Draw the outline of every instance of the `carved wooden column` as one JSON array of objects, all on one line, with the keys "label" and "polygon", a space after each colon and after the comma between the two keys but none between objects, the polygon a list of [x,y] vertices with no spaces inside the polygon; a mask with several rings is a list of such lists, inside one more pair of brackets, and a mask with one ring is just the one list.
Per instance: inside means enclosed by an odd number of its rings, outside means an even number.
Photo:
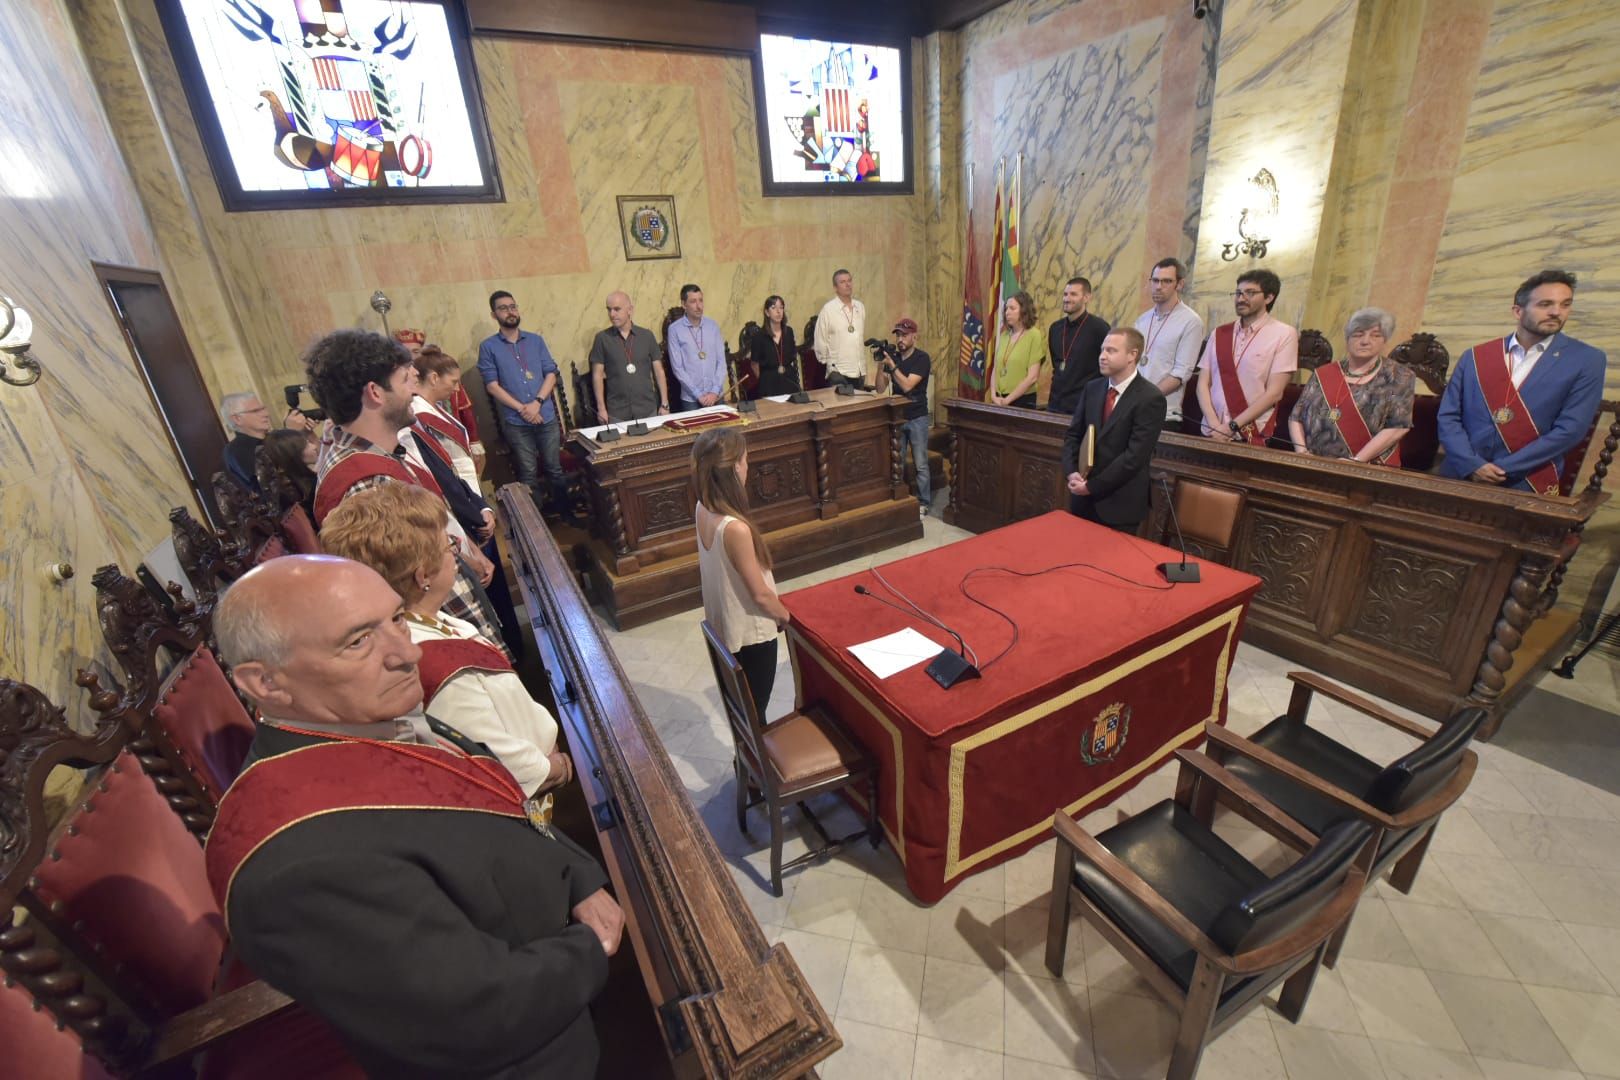
[{"label": "carved wooden column", "polygon": [[[1594,465],[1586,490],[1594,493],[1602,491],[1604,480],[1612,464],[1616,452],[1620,447],[1620,408],[1616,408],[1617,419],[1611,424]],[[1547,613],[1556,603],[1560,588],[1569,564],[1578,549],[1580,537],[1586,527],[1584,522],[1573,527],[1571,540],[1567,546],[1565,555],[1554,570],[1538,606],[1538,613]],[[1615,403],[1604,402],[1604,412]]]},{"label": "carved wooden column", "polygon": [[812,417],[812,428],[815,445],[818,513],[822,520],[838,517],[839,509],[835,488],[835,482],[830,465],[830,444],[833,437],[833,419],[825,413]]},{"label": "carved wooden column", "polygon": [[[910,493],[905,483],[904,470],[904,456],[902,450],[902,433],[906,423],[903,407],[891,406],[889,419],[891,463],[891,498],[897,501],[908,497]],[[924,464],[925,469],[927,460],[925,447]]]},{"label": "carved wooden column", "polygon": [[1486,646],[1473,686],[1461,705],[1485,707],[1491,714],[1476,736],[1483,741],[1489,740],[1501,726],[1501,716],[1496,706],[1506,685],[1506,674],[1513,666],[1513,654],[1523,641],[1523,635],[1538,614],[1538,599],[1556,560],[1544,556],[1526,555],[1520,562]]},{"label": "carved wooden column", "polygon": [[951,462],[950,493],[945,515],[946,523],[955,524],[958,518],[960,494],[963,476],[962,467],[962,441],[954,427],[948,427],[949,439],[948,450]]}]

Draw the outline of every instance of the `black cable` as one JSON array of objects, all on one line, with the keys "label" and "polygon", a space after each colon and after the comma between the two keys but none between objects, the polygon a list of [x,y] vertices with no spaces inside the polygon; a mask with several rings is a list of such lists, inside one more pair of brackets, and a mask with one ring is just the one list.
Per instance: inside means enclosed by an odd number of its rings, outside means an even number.
[{"label": "black cable", "polygon": [[1012,639],[1008,646],[989,660],[978,666],[982,674],[1012,650],[1020,639],[1020,629],[1017,621],[1004,612],[972,595],[967,588],[969,579],[977,574],[1000,571],[1024,578],[1035,578],[1059,570],[1078,568],[1092,569],[1133,586],[1151,591],[1166,591],[1173,587],[1169,582],[1163,585],[1141,582],[1088,562],[1081,561],[1056,565],[1035,571],[1022,571],[1002,566],[980,567],[967,571],[959,582],[959,590],[965,598],[1002,619],[1012,628]]}]

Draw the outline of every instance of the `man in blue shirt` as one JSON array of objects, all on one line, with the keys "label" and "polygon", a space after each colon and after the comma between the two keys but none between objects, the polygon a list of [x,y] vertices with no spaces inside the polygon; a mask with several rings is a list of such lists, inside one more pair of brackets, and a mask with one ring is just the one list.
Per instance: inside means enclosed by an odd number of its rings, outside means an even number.
[{"label": "man in blue shirt", "polygon": [[[520,329],[519,307],[510,292],[496,291],[490,297],[491,312],[500,329],[480,344],[477,367],[496,408],[503,432],[512,449],[517,479],[529,487],[538,503],[552,505],[567,524],[581,524],[573,513],[560,460],[561,427],[553,397],[560,371],[541,335]],[[538,468],[542,464],[552,495],[548,501],[539,486]]]},{"label": "man in blue shirt", "polygon": [[726,387],[726,358],[725,343],[717,323],[704,315],[704,298],[701,288],[693,283],[682,286],[680,297],[685,316],[668,325],[666,337],[672,369],[680,386],[681,409],[685,411],[713,405],[721,400]]}]

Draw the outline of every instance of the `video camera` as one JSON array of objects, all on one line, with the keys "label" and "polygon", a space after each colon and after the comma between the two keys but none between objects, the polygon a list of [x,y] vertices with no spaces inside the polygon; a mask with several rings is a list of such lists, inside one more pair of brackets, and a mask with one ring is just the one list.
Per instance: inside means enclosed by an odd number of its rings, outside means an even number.
[{"label": "video camera", "polygon": [[874,338],[869,338],[864,343],[873,353],[875,357],[886,358],[897,365],[900,361],[901,357],[899,349],[895,344]]},{"label": "video camera", "polygon": [[323,408],[315,407],[304,407],[300,405],[301,392],[309,390],[308,385],[294,384],[283,387],[284,399],[289,409],[297,409],[307,418],[317,423],[325,422],[327,415]]}]

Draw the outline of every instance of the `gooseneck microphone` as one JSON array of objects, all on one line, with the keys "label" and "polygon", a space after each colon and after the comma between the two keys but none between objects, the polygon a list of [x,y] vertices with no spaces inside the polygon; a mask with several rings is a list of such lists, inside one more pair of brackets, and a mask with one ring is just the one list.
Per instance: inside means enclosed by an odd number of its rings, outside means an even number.
[{"label": "gooseneck microphone", "polygon": [[1195,563],[1188,564],[1185,541],[1179,526],[1179,522],[1176,514],[1174,497],[1166,479],[1161,475],[1160,480],[1166,494],[1168,508],[1175,531],[1181,556],[1180,563],[1167,562],[1156,567],[1160,573],[1168,583],[1197,583],[1201,581],[1199,566]]},{"label": "gooseneck microphone", "polygon": [[963,680],[980,677],[980,669],[966,659],[967,646],[959,634],[938,620],[917,609],[915,613],[875,594],[862,585],[857,584],[853,587],[856,594],[867,597],[901,612],[908,617],[921,617],[929,623],[945,631],[957,641],[959,649],[954,652],[947,647],[940,652],[925,670],[929,677],[944,689],[949,689]]}]

